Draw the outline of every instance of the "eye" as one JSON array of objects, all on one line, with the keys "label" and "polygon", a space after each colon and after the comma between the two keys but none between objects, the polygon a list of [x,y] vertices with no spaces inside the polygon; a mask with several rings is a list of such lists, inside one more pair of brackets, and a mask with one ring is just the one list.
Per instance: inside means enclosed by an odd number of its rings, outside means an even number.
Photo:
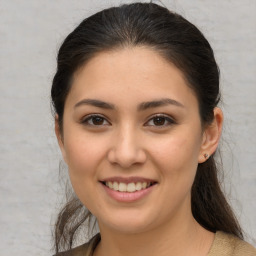
[{"label": "eye", "polygon": [[81,122],[83,124],[93,126],[102,126],[111,124],[103,117],[104,116],[93,114],[95,115],[90,115],[85,117]]},{"label": "eye", "polygon": [[170,116],[162,115],[157,115],[153,117],[145,124],[148,126],[154,126],[161,127],[168,126],[176,123],[175,122],[172,118],[168,117]]}]

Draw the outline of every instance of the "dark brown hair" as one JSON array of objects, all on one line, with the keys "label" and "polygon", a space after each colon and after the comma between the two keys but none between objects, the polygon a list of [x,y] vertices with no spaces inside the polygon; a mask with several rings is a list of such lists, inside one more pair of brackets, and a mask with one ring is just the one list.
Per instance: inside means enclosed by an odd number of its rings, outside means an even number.
[{"label": "dark brown hair", "polygon": [[[195,26],[181,16],[153,3],[132,3],[110,8],[99,12],[82,21],[80,25],[71,33],[66,38],[60,48],[57,61],[57,71],[54,77],[51,90],[52,102],[55,112],[58,116],[59,127],[62,133],[64,128],[62,123],[65,101],[72,85],[72,80],[74,72],[94,56],[103,51],[127,47],[146,46],[152,48],[168,61],[174,64],[182,71],[189,86],[194,92],[198,100],[202,125],[210,124],[213,119],[213,111],[220,99],[219,84],[219,70],[214,57],[213,50],[204,36]],[[241,238],[243,237],[241,229],[220,187],[214,155],[205,162],[198,165],[197,173],[192,188],[192,213],[196,220],[205,228],[213,232],[221,230]],[[90,213],[75,196],[70,198],[59,214],[55,228],[55,244],[56,252],[71,248],[77,233],[82,224],[87,220]]]}]

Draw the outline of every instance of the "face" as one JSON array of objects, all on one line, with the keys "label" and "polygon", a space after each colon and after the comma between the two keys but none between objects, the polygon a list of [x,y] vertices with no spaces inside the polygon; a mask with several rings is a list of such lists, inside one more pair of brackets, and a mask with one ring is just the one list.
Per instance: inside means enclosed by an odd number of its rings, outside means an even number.
[{"label": "face", "polygon": [[147,48],[137,47],[101,53],[92,59],[75,74],[73,85],[66,100],[64,112],[62,140],[59,141],[63,156],[69,168],[69,173],[72,185],[77,195],[82,202],[97,218],[100,228],[129,233],[141,232],[171,223],[178,223],[191,213],[190,206],[190,191],[202,153],[203,133],[201,126],[197,99],[193,92],[187,85],[180,70],[173,65],[167,62],[155,52]]}]

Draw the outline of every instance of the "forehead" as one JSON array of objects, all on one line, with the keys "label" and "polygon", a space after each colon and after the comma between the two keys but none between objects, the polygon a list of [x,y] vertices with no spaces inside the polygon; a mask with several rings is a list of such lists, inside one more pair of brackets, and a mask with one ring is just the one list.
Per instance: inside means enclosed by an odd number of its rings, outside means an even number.
[{"label": "forehead", "polygon": [[84,97],[99,97],[107,100],[114,95],[118,95],[123,101],[128,100],[130,102],[145,100],[150,100],[152,97],[157,98],[170,97],[185,103],[190,100],[197,105],[197,100],[192,90],[187,84],[183,74],[175,65],[167,61],[155,51],[146,47],[132,47],[112,51],[102,52],[98,54],[91,59],[75,73],[71,90],[68,97],[80,100]]}]

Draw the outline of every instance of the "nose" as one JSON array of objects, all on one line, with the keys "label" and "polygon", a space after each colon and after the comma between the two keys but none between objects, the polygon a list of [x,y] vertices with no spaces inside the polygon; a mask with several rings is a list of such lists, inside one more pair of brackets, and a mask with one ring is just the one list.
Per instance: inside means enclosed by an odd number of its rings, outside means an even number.
[{"label": "nose", "polygon": [[108,153],[108,158],[109,162],[113,164],[117,164],[121,167],[126,169],[136,164],[143,164],[146,160],[147,156],[145,151],[142,146],[141,139],[132,128],[127,127],[122,129],[121,129],[115,134],[111,144],[111,148]]}]

